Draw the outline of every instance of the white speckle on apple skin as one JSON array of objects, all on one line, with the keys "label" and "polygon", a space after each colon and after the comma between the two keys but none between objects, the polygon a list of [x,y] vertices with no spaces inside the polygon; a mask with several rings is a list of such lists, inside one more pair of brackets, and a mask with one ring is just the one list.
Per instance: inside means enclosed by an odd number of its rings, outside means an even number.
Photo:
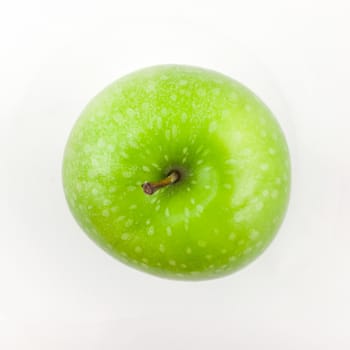
[{"label": "white speckle on apple skin", "polygon": [[269,166],[268,164],[264,163],[262,164],[261,164],[260,168],[262,168],[260,169],[264,171],[268,170]]},{"label": "white speckle on apple skin", "polygon": [[207,242],[202,240],[200,240],[197,242],[198,246],[203,248],[207,246]]},{"label": "white speckle on apple skin", "polygon": [[121,239],[125,241],[130,239],[130,235],[128,233],[124,233],[121,235]]},{"label": "white speckle on apple skin", "polygon": [[155,231],[153,226],[151,226],[147,229],[147,233],[149,236],[154,235],[154,233]]},{"label": "white speckle on apple skin", "polygon": [[251,105],[247,104],[248,105],[244,105],[246,106],[244,107],[246,111],[250,112],[251,110],[252,112],[252,108],[253,109]]},{"label": "white speckle on apple skin", "polygon": [[198,204],[196,207],[197,213],[197,214],[201,214],[202,213],[204,209],[203,206]]},{"label": "white speckle on apple skin", "polygon": [[102,211],[102,215],[105,217],[108,217],[110,215],[109,210],[106,209]]},{"label": "white speckle on apple skin", "polygon": [[112,203],[112,201],[108,199],[104,199],[103,201],[103,205],[108,206],[110,206]]},{"label": "white speckle on apple skin", "polygon": [[171,236],[172,234],[172,230],[170,226],[166,227],[166,232],[168,236]]},{"label": "white speckle on apple skin", "polygon": [[257,204],[256,202],[256,209],[257,211],[261,211],[263,209],[264,205],[262,202],[258,202]]},{"label": "white speckle on apple skin", "polygon": [[172,266],[175,266],[176,265],[176,261],[174,260],[169,260],[169,264]]},{"label": "white speckle on apple skin", "polygon": [[128,219],[125,223],[125,227],[129,228],[130,227],[133,225],[134,221],[132,219]]},{"label": "white speckle on apple skin", "polygon": [[244,255],[248,255],[252,250],[252,247],[249,247],[245,249],[243,253]]},{"label": "white speckle on apple skin", "polygon": [[259,232],[255,230],[252,230],[249,235],[250,239],[254,240],[259,236]]},{"label": "white speckle on apple skin", "polygon": [[244,219],[242,214],[240,210],[239,212],[235,213],[234,216],[234,221],[237,223],[239,223],[243,221],[243,219]]},{"label": "white speckle on apple skin", "polygon": [[141,253],[142,252],[142,248],[140,246],[136,246],[135,248],[135,252],[137,253]]},{"label": "white speckle on apple skin", "polygon": [[236,236],[236,234],[232,233],[229,235],[229,240],[235,240]]},{"label": "white speckle on apple skin", "polygon": [[151,164],[151,165],[158,170],[161,170],[160,166],[158,164],[154,163]]},{"label": "white speckle on apple skin", "polygon": [[208,128],[209,133],[213,133],[217,128],[217,122],[215,121],[211,122],[209,125],[209,130]]},{"label": "white speckle on apple skin", "polygon": [[271,197],[273,198],[277,198],[278,194],[279,194],[278,191],[279,190],[274,189],[271,193]]}]

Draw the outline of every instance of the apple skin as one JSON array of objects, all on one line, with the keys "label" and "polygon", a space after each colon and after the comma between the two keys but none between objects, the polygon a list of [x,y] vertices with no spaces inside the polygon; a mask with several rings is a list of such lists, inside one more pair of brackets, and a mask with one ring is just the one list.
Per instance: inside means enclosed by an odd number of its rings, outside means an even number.
[{"label": "apple skin", "polygon": [[[114,257],[135,268],[163,277],[187,280],[209,279],[229,274],[243,267],[261,254],[274,237],[283,219],[287,207],[290,189],[290,160],[287,144],[279,126],[271,112],[261,100],[243,85],[220,73],[200,68],[180,65],[163,65],[144,69],[125,76],[107,87],[89,103],[74,126],[65,149],[63,165],[63,182],[66,199],[76,220],[92,240]],[[181,180],[151,195],[144,194],[141,187],[144,182],[162,180],[173,168],[181,171]]]}]

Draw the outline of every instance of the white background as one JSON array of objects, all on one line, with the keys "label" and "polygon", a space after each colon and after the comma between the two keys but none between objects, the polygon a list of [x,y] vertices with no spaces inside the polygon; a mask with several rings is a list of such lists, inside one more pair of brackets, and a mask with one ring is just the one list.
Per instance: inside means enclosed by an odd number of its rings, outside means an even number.
[{"label": "white background", "polygon": [[[324,1],[320,0],[170,1],[43,1],[1,1],[0,18],[0,298],[0,349],[7,349],[285,349],[350,349],[350,242],[349,207],[350,187],[350,1]],[[160,279],[128,268],[107,255],[85,236],[71,217],[64,199],[60,175],[63,148],[72,125],[88,100],[109,83],[135,69],[160,63],[186,63],[219,70],[241,81],[257,93],[276,114],[286,134],[290,146],[293,165],[293,189],[288,215],[277,237],[265,254],[244,270],[225,278],[204,282],[179,282]]]}]

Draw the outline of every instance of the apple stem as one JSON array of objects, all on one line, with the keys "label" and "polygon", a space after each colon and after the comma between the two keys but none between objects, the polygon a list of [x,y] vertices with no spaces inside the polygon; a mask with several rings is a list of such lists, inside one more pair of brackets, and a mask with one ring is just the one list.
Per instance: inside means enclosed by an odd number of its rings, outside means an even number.
[{"label": "apple stem", "polygon": [[180,174],[177,170],[172,170],[168,175],[167,177],[157,182],[146,182],[142,184],[142,188],[145,194],[151,195],[161,188],[168,186],[168,185],[176,183],[180,178]]}]

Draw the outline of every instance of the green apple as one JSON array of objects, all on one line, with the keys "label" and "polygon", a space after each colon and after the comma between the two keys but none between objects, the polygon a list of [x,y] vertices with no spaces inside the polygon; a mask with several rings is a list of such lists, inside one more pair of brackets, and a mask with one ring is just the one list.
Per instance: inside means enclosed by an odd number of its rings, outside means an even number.
[{"label": "green apple", "polygon": [[110,254],[129,265],[156,275],[178,279],[205,279],[223,276],[241,268],[261,254],[274,237],[283,219],[288,202],[290,187],[290,162],[287,144],[279,126],[271,112],[261,100],[243,85],[220,73],[200,68],[178,65],[163,65],[144,69],[121,78],[105,89],[89,103],[74,126],[65,149],[63,165],[63,181],[65,194],[74,217],[89,237]]}]

